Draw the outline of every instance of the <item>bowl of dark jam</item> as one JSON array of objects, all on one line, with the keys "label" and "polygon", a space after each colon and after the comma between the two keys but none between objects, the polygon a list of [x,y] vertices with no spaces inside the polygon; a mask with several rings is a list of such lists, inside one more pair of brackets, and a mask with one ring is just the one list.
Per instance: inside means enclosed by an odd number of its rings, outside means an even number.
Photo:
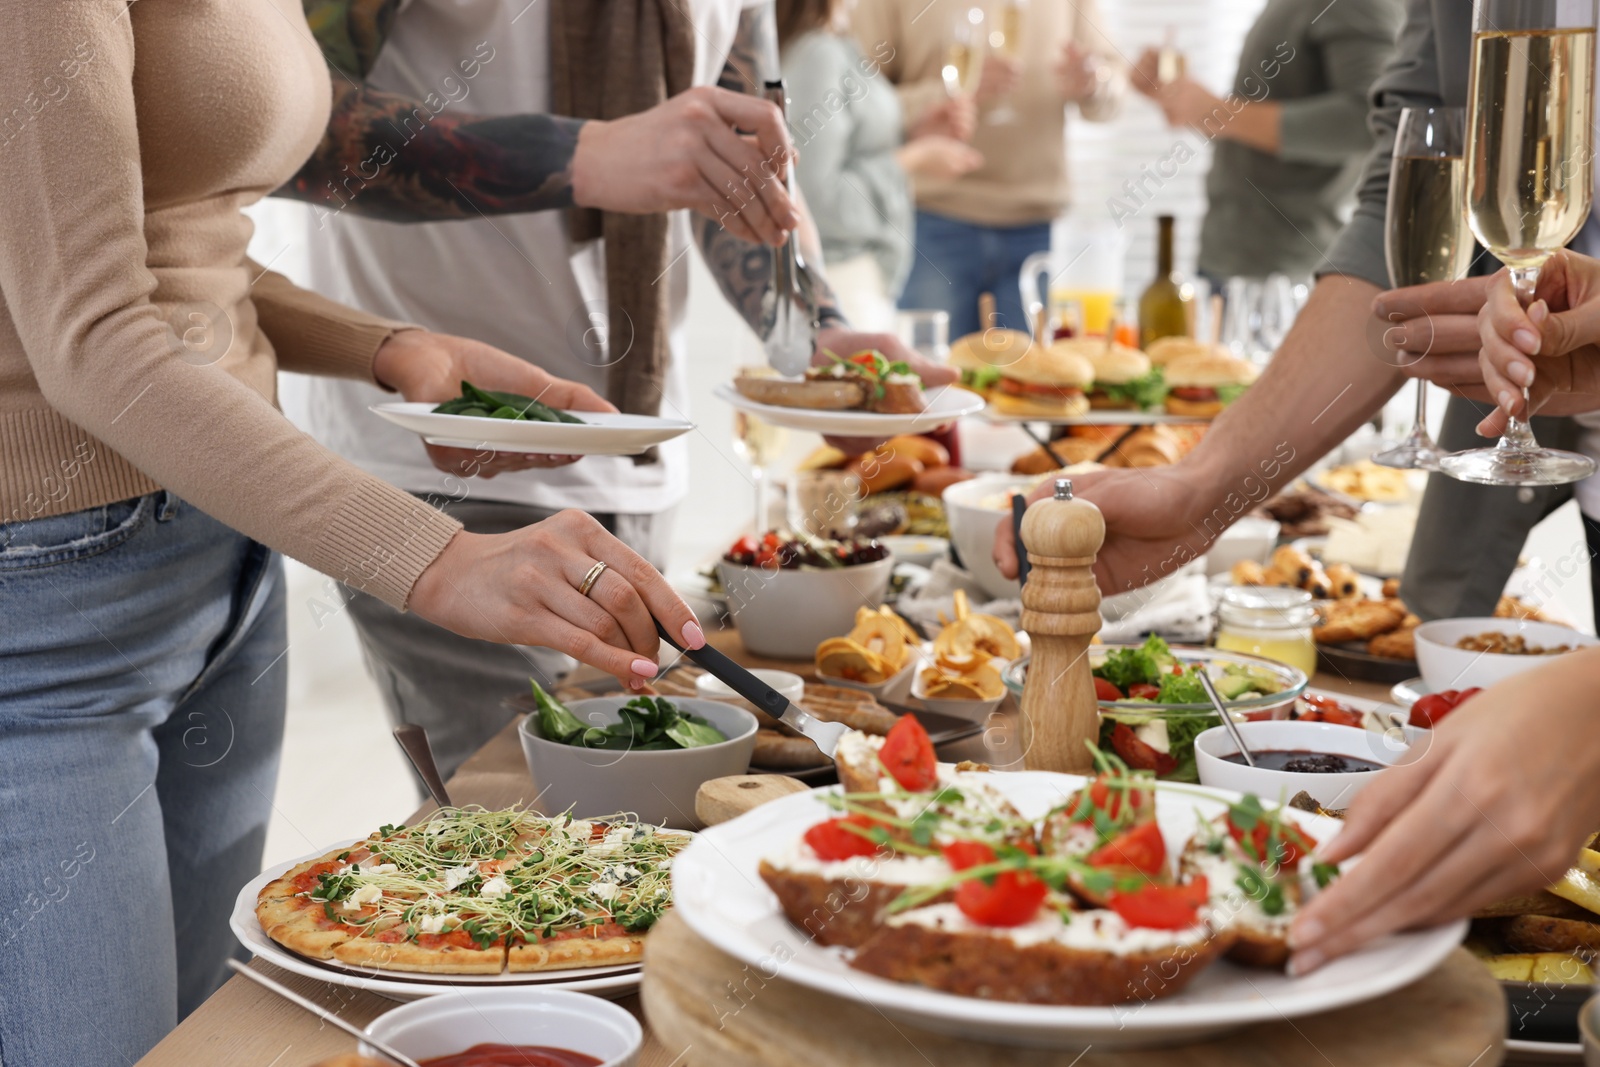
[{"label": "bowl of dark jam", "polygon": [[1260,795],[1264,800],[1286,802],[1303,792],[1327,810],[1341,810],[1386,767],[1404,761],[1414,744],[1426,744],[1427,731],[1401,726],[1382,732],[1346,725],[1298,720],[1277,720],[1237,723],[1255,765],[1248,765],[1228,731],[1219,726],[1199,734],[1194,743],[1197,771],[1202,785]]}]

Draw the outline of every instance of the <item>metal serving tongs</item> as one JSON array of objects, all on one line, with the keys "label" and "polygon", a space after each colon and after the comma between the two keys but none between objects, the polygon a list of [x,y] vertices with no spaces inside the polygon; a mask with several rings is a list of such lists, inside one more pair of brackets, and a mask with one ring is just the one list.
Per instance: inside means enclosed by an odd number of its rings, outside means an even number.
[{"label": "metal serving tongs", "polygon": [[[802,374],[810,362],[819,325],[814,291],[799,245],[799,232],[797,228],[790,233],[782,249],[774,253],[772,284],[762,299],[762,321],[765,339],[764,345],[769,364],[781,374],[792,376]],[[777,106],[781,114],[786,114],[786,92],[782,79],[765,81],[763,96]],[[792,198],[795,192],[793,164],[788,162],[785,172],[785,187]]]}]

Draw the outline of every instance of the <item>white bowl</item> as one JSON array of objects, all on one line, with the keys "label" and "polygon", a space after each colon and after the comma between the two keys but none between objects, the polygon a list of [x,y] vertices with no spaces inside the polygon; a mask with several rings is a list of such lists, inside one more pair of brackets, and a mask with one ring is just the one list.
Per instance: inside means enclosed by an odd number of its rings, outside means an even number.
[{"label": "white bowl", "polygon": [[1434,691],[1490,686],[1506,678],[1552,662],[1554,657],[1546,655],[1516,655],[1468,651],[1454,646],[1461,638],[1491,631],[1522,635],[1529,643],[1546,647],[1564,644],[1571,646],[1591,646],[1597,644],[1596,638],[1557,624],[1514,619],[1479,617],[1438,620],[1422,624],[1415,631],[1416,658],[1424,681]]},{"label": "white bowl", "polygon": [[[933,712],[984,724],[1004,700],[1006,693],[1004,688],[998,697],[986,700],[951,698],[931,698],[925,695],[922,673],[922,664],[918,664],[918,669],[911,684],[911,695]],[[993,661],[997,670],[1006,667],[1006,661],[998,659]]]},{"label": "white bowl", "polygon": [[1205,557],[1205,569],[1208,576],[1228,573],[1236,563],[1247,560],[1265,564],[1276,545],[1281,528],[1279,523],[1273,520],[1251,516],[1245,516],[1236,521],[1213,542]]},{"label": "white bowl", "polygon": [[[592,995],[562,990],[519,988],[463,990],[420,999],[385,1012],[366,1027],[365,1033],[417,1061],[460,1053],[480,1043],[554,1047],[584,1053],[600,1060],[604,1067],[635,1067],[644,1036],[639,1023],[627,1010]],[[366,1057],[382,1058],[375,1048],[361,1041],[358,1052]]]},{"label": "white bowl", "polygon": [[[1222,758],[1239,752],[1225,727],[1217,726],[1200,733],[1193,743],[1201,785],[1257,795],[1267,803],[1286,803],[1302,790],[1308,793],[1326,808],[1341,809],[1380,772],[1314,773],[1291,772],[1251,767]],[[1254,751],[1298,750],[1355,757],[1388,766],[1400,762],[1413,743],[1428,736],[1428,731],[1410,727],[1398,728],[1382,733],[1349,726],[1304,721],[1272,720],[1237,723],[1244,741]]]},{"label": "white bowl", "polygon": [[812,660],[817,645],[826,638],[848,633],[854,625],[857,608],[876,608],[884,601],[895,561],[892,553],[880,561],[832,569],[769,569],[719,560],[717,566],[727,603],[745,649],[754,654],[776,658]]},{"label": "white bowl", "polygon": [[931,568],[936,561],[948,558],[951,543],[946,538],[929,536],[902,534],[877,537],[878,541],[890,549],[897,561]]},{"label": "white bowl", "polygon": [[[540,736],[535,714],[524,716],[517,729],[540,808],[553,813],[571,809],[575,817],[585,818],[627,811],[643,822],[692,829],[697,828],[694,800],[699,785],[710,779],[746,773],[754,749],[758,724],[754,714],[734,704],[708,700],[668,698],[682,710],[703,718],[728,736],[728,741],[696,748],[654,751],[600,750],[556,743]],[[620,721],[620,709],[632,697],[600,697],[568,703],[569,710],[581,721],[602,727]]]},{"label": "white bowl", "polygon": [[[748,672],[778,692],[793,704],[799,702],[804,696],[804,680],[800,675],[785,671],[769,669],[753,669]],[[696,694],[702,699],[726,702],[748,709],[754,707],[725,683],[708,672],[696,678]]]},{"label": "white bowl", "polygon": [[[964,566],[991,599],[1016,598],[1021,594],[1018,581],[1004,578],[993,563],[992,554],[997,527],[1001,520],[1010,521],[1009,495],[1015,493],[1028,494],[1039,481],[1038,477],[1003,474],[985,474],[947,487],[942,495],[947,515],[951,540]],[[983,506],[986,499],[1004,496],[1008,502],[1001,508]]]},{"label": "white bowl", "polygon": [[906,663],[898,672],[881,682],[871,683],[825,674],[819,670],[815,671],[817,679],[823,683],[862,691],[871,695],[876,700],[900,703],[912,683],[913,673],[924,665],[920,653],[914,651]]}]

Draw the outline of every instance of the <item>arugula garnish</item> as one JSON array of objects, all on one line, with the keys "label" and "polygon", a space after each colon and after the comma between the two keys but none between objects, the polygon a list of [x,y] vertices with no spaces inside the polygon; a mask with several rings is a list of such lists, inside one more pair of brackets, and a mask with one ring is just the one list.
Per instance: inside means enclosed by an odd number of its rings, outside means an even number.
[{"label": "arugula garnish", "polygon": [[654,751],[693,748],[716,744],[728,740],[723,733],[704,719],[679,710],[675,704],[664,697],[636,697],[620,709],[618,722],[603,728],[585,724],[560,702],[532,681],[537,710],[533,715],[540,736],[557,743],[597,749],[628,751]]}]

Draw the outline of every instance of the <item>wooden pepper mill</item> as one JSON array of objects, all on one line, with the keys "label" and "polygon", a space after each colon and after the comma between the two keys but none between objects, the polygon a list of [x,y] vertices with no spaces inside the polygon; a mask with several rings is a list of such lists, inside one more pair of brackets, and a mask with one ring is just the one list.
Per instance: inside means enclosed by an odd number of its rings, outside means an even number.
[{"label": "wooden pepper mill", "polygon": [[1087,743],[1099,739],[1099,714],[1087,648],[1101,625],[1100,595],[1091,570],[1106,535],[1102,512],[1089,501],[1074,499],[1070,478],[1057,478],[1053,498],[1036,501],[1027,509],[1021,524],[1021,550],[1025,551],[1032,568],[1023,587],[1021,626],[1030,635],[1032,650],[1021,702],[1025,748],[1024,765],[1029,769],[1085,774],[1093,766]]}]

